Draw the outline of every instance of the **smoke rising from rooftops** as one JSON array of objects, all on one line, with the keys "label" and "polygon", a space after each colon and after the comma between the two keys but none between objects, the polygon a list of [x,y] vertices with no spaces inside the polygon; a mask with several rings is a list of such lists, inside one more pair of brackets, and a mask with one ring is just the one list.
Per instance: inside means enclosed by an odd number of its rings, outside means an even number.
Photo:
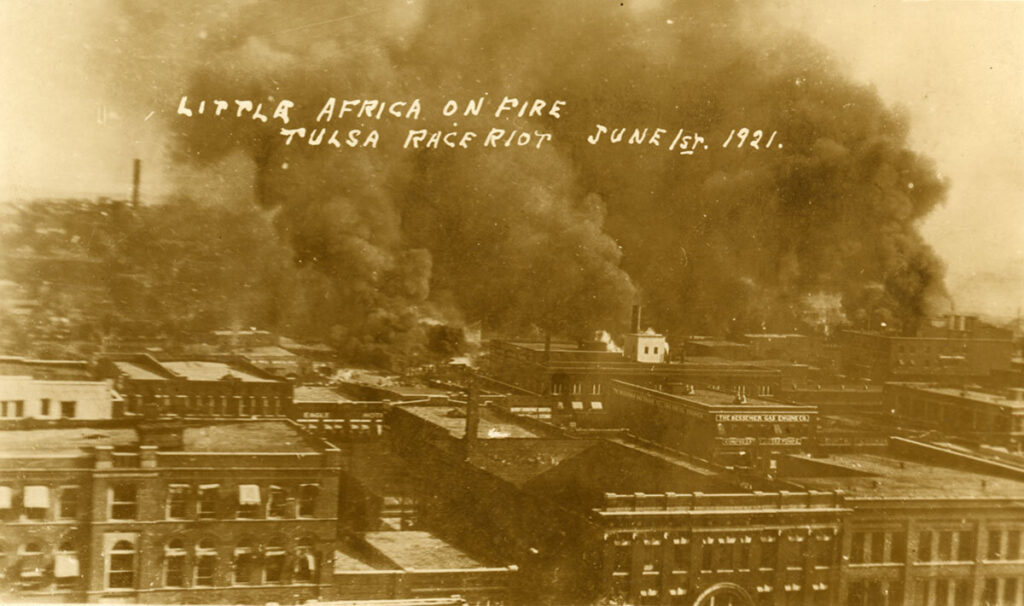
[{"label": "smoke rising from rooftops", "polygon": [[[258,204],[274,211],[280,236],[291,244],[297,265],[320,272],[329,286],[316,307],[319,321],[340,339],[384,347],[403,341],[423,314],[520,334],[531,327],[579,338],[601,328],[626,329],[630,304],[641,297],[653,320],[667,332],[725,332],[794,325],[810,293],[837,293],[854,321],[886,316],[908,329],[918,323],[932,294],[942,292],[942,267],[916,230],[916,223],[942,200],[946,187],[929,162],[906,147],[907,124],[868,88],[845,79],[823,51],[801,37],[754,30],[746,19],[753,9],[740,3],[698,1],[646,3],[594,2],[465,3],[393,0],[295,5],[257,0],[196,6],[125,3],[112,52],[122,69],[115,83],[134,91],[135,101],[167,107],[180,97],[295,101],[302,121],[311,124],[326,98],[422,99],[423,120],[366,122],[390,142],[402,142],[407,128],[452,129],[453,119],[439,116],[444,100],[504,96],[566,100],[562,119],[516,118],[512,128],[553,131],[553,141],[542,148],[403,150],[398,143],[365,150],[288,145],[273,129],[247,121],[166,118],[181,164],[202,169],[221,165],[248,172]],[[757,154],[725,149],[684,158],[655,148],[592,146],[585,141],[595,125],[681,128],[714,134],[745,126],[777,130],[784,148]]]}]

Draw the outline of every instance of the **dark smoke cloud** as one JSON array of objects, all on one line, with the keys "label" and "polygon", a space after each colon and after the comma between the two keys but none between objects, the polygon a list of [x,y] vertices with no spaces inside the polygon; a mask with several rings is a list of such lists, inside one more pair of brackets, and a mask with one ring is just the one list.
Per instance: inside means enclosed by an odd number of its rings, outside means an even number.
[{"label": "dark smoke cloud", "polygon": [[[166,118],[180,161],[207,170],[221,162],[249,173],[256,201],[274,214],[280,236],[290,243],[297,264],[323,275],[312,311],[319,326],[349,348],[405,345],[423,336],[417,320],[426,316],[519,333],[535,328],[578,337],[598,328],[622,329],[629,303],[641,298],[662,328],[678,333],[792,328],[810,292],[838,293],[853,320],[882,313],[909,330],[919,321],[932,294],[942,292],[942,267],[916,231],[916,223],[942,200],[946,188],[929,162],[908,149],[905,117],[885,107],[872,90],[847,80],[821,50],[799,37],[752,31],[746,24],[752,8],[729,2],[663,2],[639,8],[620,2],[461,3],[382,0],[293,4],[255,1],[212,5],[127,3],[116,24],[121,34],[104,46],[136,100],[168,106],[184,92],[194,99],[292,99],[305,112],[293,112],[294,121],[310,125],[325,98],[423,99],[424,113],[416,128],[450,128],[452,120],[438,118],[442,100],[508,96],[567,100],[562,120],[518,119],[513,127],[554,131],[553,143],[541,149],[410,151],[398,149],[410,122],[394,121],[365,124],[382,131],[381,149],[365,151],[289,146],[267,126],[235,120]],[[784,149],[760,152],[724,150],[683,158],[659,149],[594,147],[583,140],[596,121],[611,126],[681,126],[721,140],[733,128],[748,126],[777,130]],[[461,128],[485,128],[492,124],[466,119]]]}]

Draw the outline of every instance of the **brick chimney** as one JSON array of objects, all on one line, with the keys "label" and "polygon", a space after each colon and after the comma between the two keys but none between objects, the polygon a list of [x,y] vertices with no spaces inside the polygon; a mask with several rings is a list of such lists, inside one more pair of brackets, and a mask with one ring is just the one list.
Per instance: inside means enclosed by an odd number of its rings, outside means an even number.
[{"label": "brick chimney", "polygon": [[635,303],[632,307],[630,330],[631,333],[636,334],[640,333],[641,318],[641,314],[642,310],[641,305]]}]

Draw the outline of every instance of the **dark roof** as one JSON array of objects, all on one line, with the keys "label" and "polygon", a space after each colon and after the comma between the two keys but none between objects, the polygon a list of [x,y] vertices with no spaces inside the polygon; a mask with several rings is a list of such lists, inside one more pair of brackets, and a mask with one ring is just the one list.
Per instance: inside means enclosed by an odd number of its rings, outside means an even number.
[{"label": "dark roof", "polygon": [[365,533],[364,540],[375,549],[401,568],[407,570],[435,570],[483,568],[483,564],[465,553],[428,532],[420,531],[380,531]]},{"label": "dark roof", "polygon": [[500,440],[480,441],[474,448],[468,461],[474,466],[517,486],[521,487],[533,479],[551,470],[572,458],[598,445],[600,441],[577,439],[530,439],[526,440]]}]

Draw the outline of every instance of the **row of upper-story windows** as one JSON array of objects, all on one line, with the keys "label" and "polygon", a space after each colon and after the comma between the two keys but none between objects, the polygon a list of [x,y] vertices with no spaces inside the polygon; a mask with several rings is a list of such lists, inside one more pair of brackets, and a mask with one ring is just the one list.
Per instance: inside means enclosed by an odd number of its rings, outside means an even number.
[{"label": "row of upper-story windows", "polygon": [[77,400],[65,400],[59,401],[59,409],[54,408],[54,402],[48,398],[43,398],[38,401],[34,411],[27,409],[25,400],[6,400],[0,401],[0,418],[22,418],[49,417],[58,410],[61,418],[75,418],[77,410]]},{"label": "row of upper-story windows", "polygon": [[804,533],[773,533],[757,536],[749,534],[717,534],[712,536],[692,537],[686,535],[642,536],[635,539],[619,537],[612,540],[611,567],[615,574],[629,574],[635,565],[644,573],[657,573],[670,566],[672,571],[685,571],[696,565],[702,571],[726,571],[786,568],[802,568],[806,561],[817,568],[834,565],[836,557],[834,534],[829,530],[808,535]]},{"label": "row of upper-story windows", "polygon": [[[234,490],[224,489],[218,484],[169,484],[166,489],[165,514],[166,519],[216,519],[233,517],[239,519],[311,518],[316,515],[320,484],[310,482],[290,485],[278,485],[240,484]],[[54,519],[76,519],[79,514],[80,487],[76,486],[60,486],[55,489],[45,485],[24,485],[18,494],[12,486],[0,486],[0,519],[10,519],[16,516],[25,521],[44,521]],[[107,520],[135,520],[138,515],[138,485],[130,483],[120,483],[108,488]]]},{"label": "row of upper-story windows", "polygon": [[[585,384],[581,382],[566,383],[553,381],[551,384],[551,395],[561,395],[564,393],[569,393],[573,395],[582,395],[584,392]],[[600,395],[602,392],[602,383],[595,382],[589,385],[589,393],[592,395]]]},{"label": "row of upper-story windows", "polygon": [[[190,547],[181,539],[171,539],[164,547],[162,578],[164,587],[209,587],[223,584],[248,585],[314,582],[318,565],[313,540],[308,538],[298,539],[290,548],[281,537],[274,537],[261,544],[246,538],[232,546],[226,558],[212,538],[205,538]],[[219,582],[226,576],[230,579],[228,583]]]},{"label": "row of upper-story windows", "polygon": [[[978,559],[978,535],[974,530],[952,529],[931,529],[918,532],[914,562],[971,562]],[[850,562],[854,564],[877,563],[901,563],[907,561],[908,547],[908,535],[902,531],[856,531],[851,534]],[[1022,529],[992,529],[987,532],[986,550],[983,559],[991,561],[1014,560],[1024,559],[1022,551]]]},{"label": "row of upper-story windows", "polygon": [[52,519],[50,514],[57,519],[76,519],[79,514],[80,486],[74,485],[60,486],[55,488],[45,485],[23,485],[20,490],[8,485],[0,485],[0,519],[10,521],[17,518],[30,521],[42,521]]},{"label": "row of upper-story windows", "polygon": [[[278,415],[283,414],[281,397],[275,396],[245,396],[237,395],[233,396],[221,395],[164,395],[151,396],[148,400],[155,400],[164,407],[169,408],[176,406],[185,413],[225,416]],[[132,412],[141,412],[143,406],[147,399],[141,394],[132,394],[127,399],[127,411]]]}]

